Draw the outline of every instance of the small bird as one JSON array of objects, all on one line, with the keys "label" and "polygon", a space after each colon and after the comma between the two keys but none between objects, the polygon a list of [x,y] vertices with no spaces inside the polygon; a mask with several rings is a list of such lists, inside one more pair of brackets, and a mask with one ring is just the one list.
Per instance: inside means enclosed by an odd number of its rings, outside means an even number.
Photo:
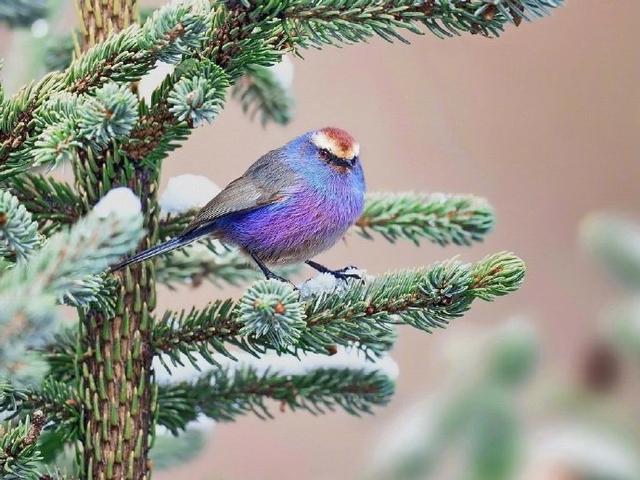
[{"label": "small bird", "polygon": [[331,274],[339,278],[360,278],[346,269],[332,270],[310,259],[336,244],[362,213],[366,188],[360,157],[360,146],[350,134],[339,128],[328,127],[303,134],[282,147],[269,152],[256,161],[242,176],[233,181],[199,211],[181,235],[146,250],[111,268],[112,272],[189,244],[207,235],[238,247],[252,258],[267,278],[286,280],[272,272],[269,266],[304,262],[319,272]]}]

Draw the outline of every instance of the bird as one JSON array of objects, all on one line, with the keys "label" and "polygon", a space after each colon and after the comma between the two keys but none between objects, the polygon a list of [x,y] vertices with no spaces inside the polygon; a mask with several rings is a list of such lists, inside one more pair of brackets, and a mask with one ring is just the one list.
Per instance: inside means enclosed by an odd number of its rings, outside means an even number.
[{"label": "bird", "polygon": [[340,279],[359,278],[357,274],[349,271],[350,267],[333,270],[311,259],[333,246],[359,218],[364,208],[366,185],[360,157],[360,145],[348,131],[334,127],[326,127],[304,133],[283,146],[265,154],[249,167],[243,175],[231,182],[197,213],[181,234],[158,245],[145,250],[112,267],[111,272],[174,250],[207,236],[238,247],[243,253],[254,261],[267,279],[287,280],[273,272],[270,267],[280,265],[303,263],[322,273],[328,273]]}]

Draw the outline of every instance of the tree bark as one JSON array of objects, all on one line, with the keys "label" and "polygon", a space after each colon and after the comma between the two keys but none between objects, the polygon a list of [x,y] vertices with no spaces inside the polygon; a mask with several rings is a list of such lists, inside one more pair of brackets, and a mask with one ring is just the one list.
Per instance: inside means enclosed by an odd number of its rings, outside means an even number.
[{"label": "tree bark", "polygon": [[138,0],[77,0],[77,5],[83,37],[83,45],[85,49],[103,41],[111,34],[127,27],[137,19],[138,11]]},{"label": "tree bark", "polygon": [[[107,317],[99,310],[81,311],[78,353],[78,387],[83,400],[83,440],[79,456],[83,478],[103,480],[119,479],[144,480],[151,478],[148,459],[149,441],[154,418],[156,391],[152,376],[152,312],[155,306],[156,291],[154,267],[151,261],[128,268],[115,276],[117,304],[114,317]],[[80,155],[74,167],[77,188],[88,200],[91,206],[111,188],[124,185],[130,188],[141,198],[148,237],[139,245],[140,250],[149,247],[157,237],[159,209],[156,196],[158,183],[158,171],[137,162],[132,163],[113,149],[93,158],[90,154]],[[84,48],[91,47],[131,23],[137,10],[137,0],[78,0],[78,8],[83,26]]]}]

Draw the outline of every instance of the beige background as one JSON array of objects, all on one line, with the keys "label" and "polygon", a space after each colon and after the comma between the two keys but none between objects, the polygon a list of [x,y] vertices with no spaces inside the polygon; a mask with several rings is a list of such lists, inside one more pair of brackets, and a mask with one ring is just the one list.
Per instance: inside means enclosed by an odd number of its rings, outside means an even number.
[{"label": "beige background", "polygon": [[[262,153],[307,130],[327,125],[343,126],[360,139],[369,189],[468,192],[488,197],[498,212],[498,226],[486,243],[470,248],[441,248],[428,244],[418,249],[407,243],[391,246],[382,241],[369,242],[354,236],[321,258],[329,265],[357,264],[373,272],[428,263],[458,254],[471,261],[491,252],[509,248],[528,262],[528,275],[521,292],[490,305],[479,304],[447,331],[430,336],[408,328],[403,330],[393,355],[401,366],[396,395],[390,407],[373,417],[355,419],[342,414],[315,418],[304,413],[285,415],[266,423],[247,417],[233,424],[219,425],[206,450],[191,466],[158,475],[158,479],[180,478],[188,473],[193,479],[353,479],[361,470],[380,426],[412,398],[435,389],[441,373],[433,352],[445,337],[470,325],[499,323],[516,314],[527,314],[537,325],[545,344],[546,360],[557,370],[571,370],[589,331],[596,327],[600,310],[617,292],[576,243],[579,220],[590,211],[604,208],[638,213],[640,173],[639,150],[640,63],[638,57],[640,4],[634,0],[574,0],[550,17],[509,31],[498,41],[471,36],[442,41],[430,35],[414,39],[411,47],[374,41],[367,45],[305,53],[305,61],[296,61],[295,94],[298,102],[295,120],[285,128],[249,123],[232,102],[214,125],[202,129],[165,164],[164,177],[186,172],[205,174],[221,185],[234,178]],[[202,303],[221,294],[208,285],[195,292],[163,293],[160,308]]]},{"label": "beige background", "polygon": [[[221,185],[238,175],[260,154],[309,129],[330,125],[346,128],[361,141],[369,190],[468,192],[488,197],[499,214],[497,227],[486,243],[470,248],[441,248],[428,244],[418,249],[407,243],[391,246],[382,241],[369,242],[354,236],[322,257],[329,266],[353,263],[375,272],[423,264],[459,254],[466,260],[477,259],[490,252],[509,248],[528,262],[528,275],[521,292],[490,305],[477,305],[450,330],[464,329],[467,324],[499,323],[516,314],[527,314],[538,326],[548,354],[544,360],[562,370],[570,369],[590,329],[594,330],[600,310],[616,293],[609,282],[576,244],[579,220],[591,210],[605,208],[638,213],[640,173],[639,151],[640,65],[638,56],[640,4],[634,0],[574,0],[548,18],[510,30],[498,41],[471,36],[442,41],[430,35],[413,39],[410,47],[374,41],[367,45],[305,53],[305,61],[296,61],[295,95],[297,100],[296,119],[286,128],[249,123],[233,102],[212,126],[199,129],[185,147],[165,163],[164,178],[184,172],[205,174]],[[400,366],[397,393],[389,408],[372,417],[356,419],[340,414],[315,418],[304,413],[283,415],[267,423],[248,417],[233,424],[219,424],[205,452],[190,466],[156,476],[160,479],[178,478],[188,473],[192,479],[351,479],[361,472],[374,437],[388,418],[417,396],[435,389],[440,373],[432,352],[450,331],[429,336],[408,328],[402,331],[394,355]],[[201,303],[222,294],[206,284],[197,291],[179,294],[163,292],[159,309]]]},{"label": "beige background", "polygon": [[[397,393],[390,406],[375,416],[358,419],[339,414],[315,418],[305,413],[279,415],[275,421],[263,422],[247,416],[232,424],[218,425],[203,454],[189,466],[154,475],[156,479],[190,478],[195,480],[354,479],[361,471],[382,424],[411,400],[437,388],[441,367],[434,352],[442,341],[472,325],[498,324],[517,314],[526,314],[538,327],[545,344],[545,362],[558,371],[571,371],[590,331],[597,327],[599,311],[619,293],[577,246],[579,220],[595,208],[638,212],[640,71],[638,58],[640,5],[636,0],[569,0],[568,5],[541,21],[511,29],[498,41],[471,36],[441,41],[431,35],[412,38],[412,47],[373,41],[368,45],[305,52],[305,61],[296,61],[295,93],[297,100],[296,119],[286,128],[249,123],[233,101],[212,126],[202,128],[165,163],[163,184],[171,176],[182,173],[204,174],[222,186],[234,178],[262,153],[307,130],[328,125],[345,127],[361,141],[369,190],[410,190],[473,193],[489,198],[498,213],[498,226],[486,243],[467,248],[442,248],[429,244],[417,249],[408,243],[391,246],[380,240],[370,242],[353,236],[320,259],[329,265],[356,264],[376,274],[389,269],[421,265],[460,254],[466,260],[479,259],[487,253],[505,249],[513,250],[528,262],[528,275],[522,291],[490,305],[479,304],[447,330],[431,336],[405,328],[393,353],[400,366]],[[196,290],[161,291],[159,309],[185,307],[239,291],[220,292],[208,284]]]}]

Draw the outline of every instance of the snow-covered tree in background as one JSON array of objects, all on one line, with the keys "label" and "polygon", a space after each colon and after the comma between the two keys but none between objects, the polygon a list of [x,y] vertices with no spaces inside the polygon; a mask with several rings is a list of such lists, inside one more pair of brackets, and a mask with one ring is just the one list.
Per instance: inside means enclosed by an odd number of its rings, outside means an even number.
[{"label": "snow-covered tree in background", "polygon": [[444,367],[435,392],[419,399],[405,409],[381,432],[368,462],[367,480],[442,480],[447,479],[486,480],[634,480],[640,476],[640,437],[636,429],[635,408],[613,388],[620,380],[609,362],[615,362],[615,351],[604,352],[605,337],[595,335],[592,342],[600,347],[587,349],[578,363],[578,368],[569,376],[560,375],[555,364],[540,360],[542,351],[533,324],[519,318],[501,326],[455,337],[442,348],[447,353],[441,363]]},{"label": "snow-covered tree in background", "polygon": [[611,274],[611,278],[627,293],[595,315],[600,318],[569,376],[560,374],[556,362],[536,361],[543,352],[532,324],[521,320],[509,322],[501,327],[471,334],[467,328],[461,338],[456,337],[441,349],[446,352],[442,377],[436,393],[420,399],[402,412],[382,433],[372,454],[368,479],[429,480],[460,478],[472,480],[633,480],[640,477],[640,435],[637,428],[638,382],[640,375],[640,223],[629,216],[600,212],[588,215],[581,224],[580,243],[584,250]]},{"label": "snow-covered tree in background", "polygon": [[[147,479],[150,473],[149,455],[160,427],[178,436],[191,422],[205,418],[228,422],[247,412],[269,417],[268,402],[275,399],[282,407],[322,413],[338,407],[356,415],[388,402],[394,390],[394,372],[385,356],[394,343],[396,326],[406,325],[429,332],[464,314],[476,299],[489,301],[518,289],[524,276],[524,263],[511,253],[497,253],[470,265],[452,260],[413,270],[390,273],[362,282],[338,283],[324,276],[310,281],[297,292],[283,282],[259,280],[239,299],[216,300],[202,309],[188,308],[180,312],[155,312],[157,283],[248,283],[260,277],[237,253],[214,241],[204,242],[114,275],[104,274],[105,268],[127,252],[143,249],[180,232],[204,197],[215,194],[216,186],[200,179],[200,195],[178,204],[171,188],[181,190],[179,178],[159,202],[158,181],[163,160],[200,125],[213,121],[230,94],[240,101],[244,110],[264,122],[285,123],[291,116],[291,68],[286,57],[304,49],[361,42],[375,36],[406,43],[405,35],[426,31],[442,38],[467,33],[494,38],[508,25],[541,16],[561,2],[555,0],[199,0],[172,3],[153,12],[140,12],[136,0],[78,0],[79,28],[68,40],[57,42],[43,58],[57,68],[0,103],[0,234],[3,271],[0,286],[0,407],[5,419],[0,436],[0,476],[7,478],[48,478]],[[465,245],[482,240],[494,225],[493,211],[485,201],[468,195],[372,194],[353,232],[368,238]],[[44,1],[22,0],[0,5],[0,19],[12,25],[28,25],[44,14]],[[76,453],[68,473],[47,472],[65,448]],[[76,182],[67,185],[40,172],[69,164]],[[77,307],[78,323],[63,329],[55,304]],[[166,72],[150,96],[141,90],[149,72]],[[197,379],[170,375],[186,365],[203,367]],[[300,357],[299,363],[281,362],[283,357]],[[33,31],[47,33],[44,23]],[[159,379],[161,369],[170,377]]]}]

